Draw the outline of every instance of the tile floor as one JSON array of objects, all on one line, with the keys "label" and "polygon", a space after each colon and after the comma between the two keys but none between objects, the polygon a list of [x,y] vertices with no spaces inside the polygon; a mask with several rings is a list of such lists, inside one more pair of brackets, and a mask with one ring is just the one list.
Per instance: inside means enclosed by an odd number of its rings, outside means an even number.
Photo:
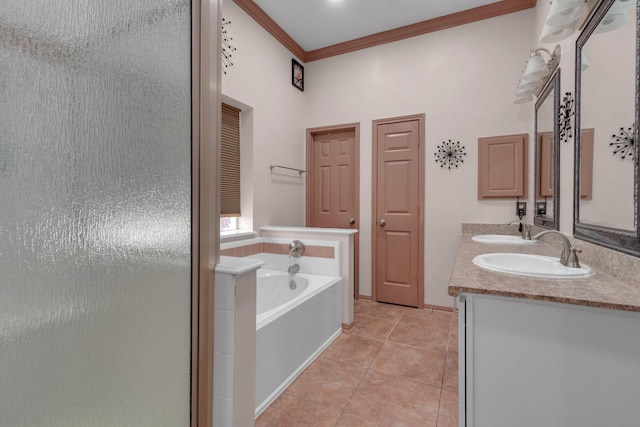
[{"label": "tile floor", "polygon": [[457,316],[446,312],[413,309],[399,306],[360,301],[356,301],[354,315],[356,324],[352,331],[341,334],[285,391],[256,421],[256,426],[341,426],[388,426],[457,427],[458,399],[458,347]]}]

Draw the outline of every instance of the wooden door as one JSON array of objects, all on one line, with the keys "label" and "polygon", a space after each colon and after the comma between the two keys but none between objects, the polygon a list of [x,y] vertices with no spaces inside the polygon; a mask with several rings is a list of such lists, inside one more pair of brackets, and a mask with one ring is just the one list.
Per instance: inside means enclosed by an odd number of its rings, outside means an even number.
[{"label": "wooden door", "polygon": [[374,173],[373,182],[374,229],[373,234],[373,275],[374,299],[378,301],[417,307],[423,307],[423,244],[424,236],[422,215],[424,199],[424,115],[419,115],[387,120],[375,121],[373,132],[374,141],[373,166]]},{"label": "wooden door", "polygon": [[342,129],[323,132],[312,132],[312,140],[311,145],[313,165],[308,178],[312,187],[311,195],[312,203],[310,214],[312,226],[334,228],[355,228],[356,198],[355,149],[355,129]]},{"label": "wooden door", "polygon": [[[306,220],[307,226],[333,228],[358,229],[359,218],[359,123],[307,129],[307,193]],[[359,257],[359,238],[357,233],[354,238],[354,297],[358,299],[359,293],[358,279]]]}]

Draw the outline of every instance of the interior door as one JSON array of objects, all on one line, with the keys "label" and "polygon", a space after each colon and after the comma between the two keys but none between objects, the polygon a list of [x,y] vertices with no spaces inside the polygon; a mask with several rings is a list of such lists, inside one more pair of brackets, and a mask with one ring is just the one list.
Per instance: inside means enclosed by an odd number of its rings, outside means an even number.
[{"label": "interior door", "polygon": [[[315,128],[307,130],[307,167],[308,171],[307,186],[307,201],[306,212],[307,226],[334,228],[357,229],[359,221],[359,161],[358,157],[359,145],[359,123],[343,125]],[[358,297],[359,292],[358,281],[359,239],[356,233],[354,240],[354,297]]]},{"label": "interior door", "polygon": [[423,163],[424,115],[375,121],[373,132],[374,140],[374,199],[373,263],[374,299],[378,301],[416,307],[423,307],[423,264],[422,260],[423,248],[423,235],[422,216],[424,196],[424,168]]}]

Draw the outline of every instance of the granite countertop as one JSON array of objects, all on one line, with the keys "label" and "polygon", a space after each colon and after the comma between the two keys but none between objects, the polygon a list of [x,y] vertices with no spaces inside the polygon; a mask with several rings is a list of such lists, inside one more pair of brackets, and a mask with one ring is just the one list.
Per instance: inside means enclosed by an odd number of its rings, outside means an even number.
[{"label": "granite countertop", "polygon": [[484,253],[504,252],[559,256],[561,252],[555,247],[543,242],[531,245],[506,245],[479,243],[471,240],[472,234],[462,234],[448,289],[449,295],[455,296],[466,293],[502,296],[620,310],[640,312],[640,292],[628,283],[621,281],[606,273],[594,268],[596,275],[584,278],[554,279],[521,276],[488,271],[474,265],[472,261],[475,256]]}]

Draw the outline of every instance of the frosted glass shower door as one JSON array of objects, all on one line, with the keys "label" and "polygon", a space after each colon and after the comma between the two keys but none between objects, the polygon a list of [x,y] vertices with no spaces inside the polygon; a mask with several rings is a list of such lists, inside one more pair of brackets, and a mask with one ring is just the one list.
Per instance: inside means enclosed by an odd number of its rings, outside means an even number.
[{"label": "frosted glass shower door", "polygon": [[191,4],[189,0],[3,0],[0,9],[0,426],[188,426],[190,422],[191,290]]}]

